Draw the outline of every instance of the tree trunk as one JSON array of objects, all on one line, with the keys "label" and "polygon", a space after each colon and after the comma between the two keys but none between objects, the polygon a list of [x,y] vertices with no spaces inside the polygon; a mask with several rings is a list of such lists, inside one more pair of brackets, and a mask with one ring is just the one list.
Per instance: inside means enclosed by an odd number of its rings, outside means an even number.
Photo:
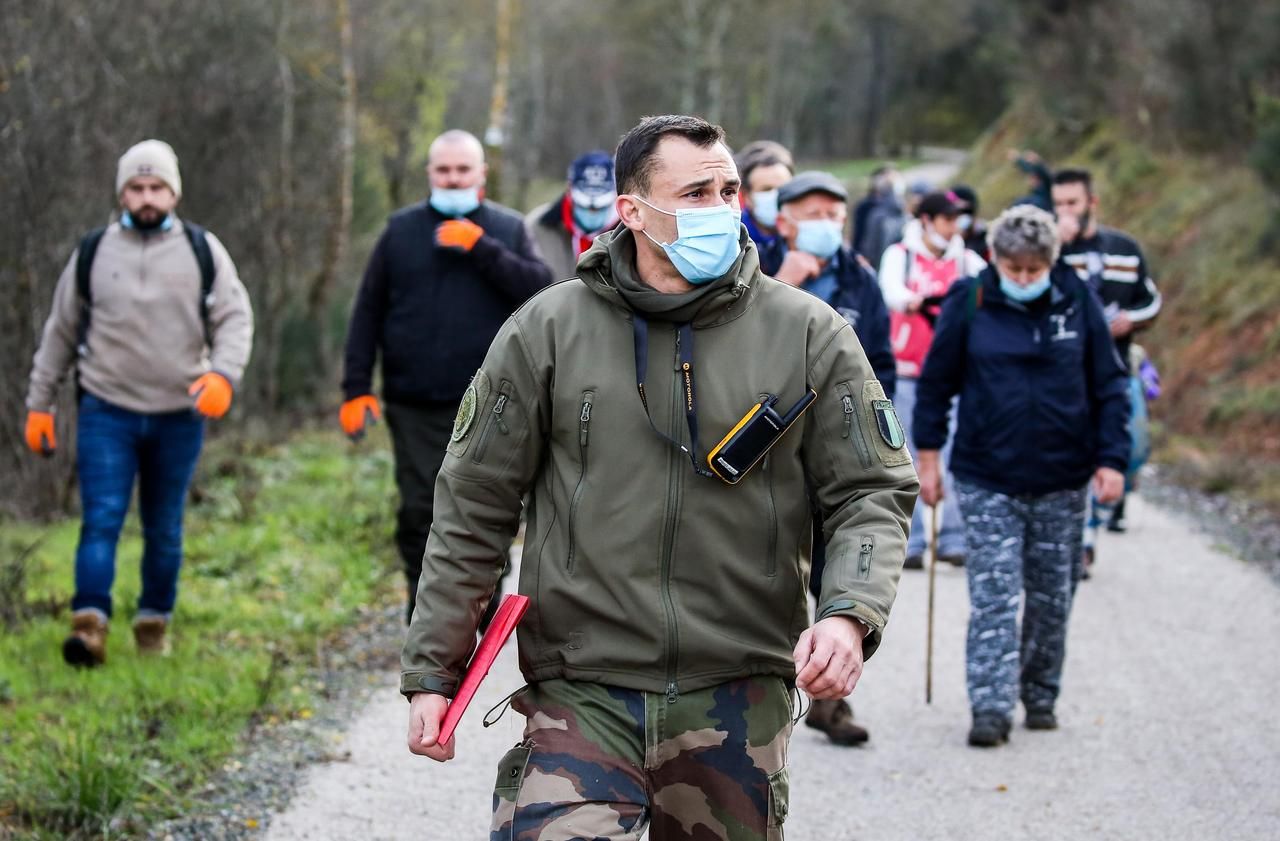
[{"label": "tree trunk", "polygon": [[484,139],[488,169],[486,181],[486,196],[494,200],[502,200],[504,151],[506,137],[510,79],[511,25],[516,0],[497,0],[495,39],[495,69],[488,124]]},{"label": "tree trunk", "polygon": [[338,129],[338,160],[337,175],[332,196],[330,223],[322,266],[308,296],[307,317],[316,330],[319,370],[327,377],[329,373],[331,356],[325,328],[325,311],[335,287],[338,273],[344,268],[349,245],[349,235],[352,215],[356,119],[356,82],[354,66],[351,17],[348,0],[335,0],[335,11],[339,40],[341,79],[340,119]]}]

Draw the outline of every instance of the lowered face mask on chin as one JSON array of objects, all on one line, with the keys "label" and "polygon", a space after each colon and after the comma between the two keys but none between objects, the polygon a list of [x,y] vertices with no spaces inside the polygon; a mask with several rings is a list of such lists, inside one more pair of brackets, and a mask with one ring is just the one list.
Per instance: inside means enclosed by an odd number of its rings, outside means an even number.
[{"label": "lowered face mask on chin", "polygon": [[429,200],[431,206],[444,216],[459,218],[473,212],[480,204],[479,187],[454,189],[432,189]]},{"label": "lowered face mask on chin", "polygon": [[939,252],[945,252],[950,245],[950,240],[940,234],[931,225],[925,225],[925,236],[926,242]]},{"label": "lowered face mask on chin", "polygon": [[641,232],[652,242],[662,248],[677,270],[689,282],[696,285],[706,283],[724,275],[737,259],[740,253],[739,233],[741,226],[740,214],[731,206],[726,204],[705,208],[682,208],[672,212],[657,207],[635,195],[637,200],[653,210],[676,218],[677,238],[669,243],[659,242],[646,231]]},{"label": "lowered face mask on chin", "polygon": [[999,273],[999,283],[1002,293],[1011,300],[1021,303],[1027,303],[1038,298],[1048,290],[1051,284],[1050,279],[1050,273],[1047,269],[1042,275],[1023,286],[1008,278],[1003,273]]},{"label": "lowered face mask on chin", "polygon": [[173,224],[173,215],[167,213],[154,219],[154,221],[145,222],[137,218],[128,211],[124,211],[120,218],[121,226],[129,230],[133,230],[145,234],[157,231],[165,232],[171,229]]}]

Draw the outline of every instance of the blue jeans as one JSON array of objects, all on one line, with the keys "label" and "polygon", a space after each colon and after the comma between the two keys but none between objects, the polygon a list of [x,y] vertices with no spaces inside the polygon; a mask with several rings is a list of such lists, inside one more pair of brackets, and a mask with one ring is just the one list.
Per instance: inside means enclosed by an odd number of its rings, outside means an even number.
[{"label": "blue jeans", "polygon": [[[952,475],[948,469],[957,420],[957,400],[953,399],[947,440],[940,454],[943,477],[944,504],[942,508],[937,551],[939,555],[965,555],[965,527]],[[917,379],[908,377],[898,377],[893,404],[906,432],[907,443],[913,459],[918,463],[918,455],[912,432],[912,418],[916,401]],[[910,556],[924,555],[928,535],[924,521],[924,504],[917,504],[914,509],[906,553]]]},{"label": "blue jeans", "polygon": [[142,590],[138,605],[140,615],[169,615],[173,609],[182,557],[182,524],[186,494],[203,441],[204,419],[192,410],[158,414],[144,414],[128,411],[86,393],[80,399],[77,438],[77,465],[83,516],[76,558],[76,591],[72,604],[73,610],[92,608],[112,615],[111,587],[114,579],[117,542],[131,501],[135,476],[138,480],[144,549],[141,566]]}]

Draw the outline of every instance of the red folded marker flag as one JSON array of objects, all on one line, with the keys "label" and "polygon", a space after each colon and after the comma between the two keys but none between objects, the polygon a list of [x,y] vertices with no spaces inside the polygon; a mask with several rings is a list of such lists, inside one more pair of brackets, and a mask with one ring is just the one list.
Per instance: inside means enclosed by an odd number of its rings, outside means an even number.
[{"label": "red folded marker flag", "polygon": [[516,627],[530,604],[528,596],[513,594],[505,596],[469,664],[458,691],[449,706],[441,726],[438,744],[445,746],[452,737],[461,718],[483,680],[487,675],[501,649]]}]

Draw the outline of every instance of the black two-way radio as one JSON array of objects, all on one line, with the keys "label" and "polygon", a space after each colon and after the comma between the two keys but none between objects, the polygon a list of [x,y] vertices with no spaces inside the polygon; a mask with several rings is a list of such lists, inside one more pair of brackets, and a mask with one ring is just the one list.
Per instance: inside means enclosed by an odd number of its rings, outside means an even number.
[{"label": "black two-way radio", "polygon": [[748,412],[708,455],[708,465],[715,475],[730,484],[736,484],[766,455],[769,450],[817,399],[816,391],[809,387],[801,399],[782,416],[773,408],[779,398],[775,395],[769,395]]}]

